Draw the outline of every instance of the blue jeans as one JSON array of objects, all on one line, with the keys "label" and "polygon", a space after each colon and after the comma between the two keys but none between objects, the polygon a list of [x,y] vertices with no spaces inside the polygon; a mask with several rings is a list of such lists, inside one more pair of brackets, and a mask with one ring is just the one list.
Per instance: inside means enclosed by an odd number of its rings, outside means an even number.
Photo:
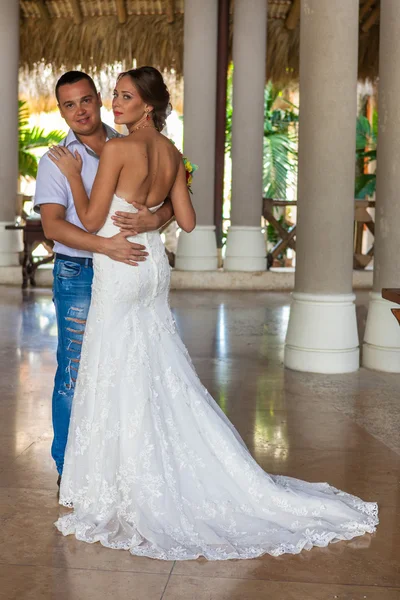
[{"label": "blue jeans", "polygon": [[62,474],[72,403],[79,365],[84,332],[91,299],[91,290],[93,275],[93,268],[89,264],[89,258],[82,264],[76,263],[72,256],[70,261],[56,258],[54,268],[53,299],[55,307],[58,331],[57,364],[52,401],[52,417],[54,436],[51,452],[59,474]]}]

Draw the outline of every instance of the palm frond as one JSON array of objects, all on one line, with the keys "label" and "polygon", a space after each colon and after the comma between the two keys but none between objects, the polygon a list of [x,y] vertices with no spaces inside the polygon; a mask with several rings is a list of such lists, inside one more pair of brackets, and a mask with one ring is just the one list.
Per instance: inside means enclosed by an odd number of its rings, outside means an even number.
[{"label": "palm frond", "polygon": [[297,155],[293,141],[286,134],[274,133],[264,137],[264,176],[263,178],[264,192],[267,197],[284,198],[286,197],[289,176],[293,171],[297,172]]},{"label": "palm frond", "polygon": [[52,144],[57,144],[65,137],[65,133],[61,131],[57,130],[50,131],[49,133],[45,133],[44,129],[40,129],[39,127],[33,127],[32,129],[26,130],[23,133],[21,140],[25,149],[31,149],[36,148],[47,147]]},{"label": "palm frond", "polygon": [[363,199],[367,196],[372,197],[376,190],[376,174],[363,174],[356,178],[355,191],[355,199]]},{"label": "palm frond", "polygon": [[36,156],[24,150],[19,150],[19,173],[21,177],[29,177],[36,178],[37,175],[38,163]]},{"label": "palm frond", "polygon": [[19,100],[19,109],[18,113],[19,129],[20,131],[24,129],[29,126],[29,109],[28,111],[27,103],[24,101]]},{"label": "palm frond", "polygon": [[19,100],[19,128],[18,132],[19,152],[19,177],[31,177],[36,178],[37,172],[38,160],[36,156],[28,151],[37,148],[44,148],[50,145],[59,143],[65,136],[64,132],[54,130],[46,134],[43,128],[35,127],[31,128],[29,124],[29,111],[26,102]]}]

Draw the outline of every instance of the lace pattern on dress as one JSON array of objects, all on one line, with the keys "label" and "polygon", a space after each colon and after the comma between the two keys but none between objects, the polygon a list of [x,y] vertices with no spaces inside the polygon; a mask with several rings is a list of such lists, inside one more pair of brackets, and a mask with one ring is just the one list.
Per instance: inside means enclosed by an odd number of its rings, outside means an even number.
[{"label": "lace pattern on dress", "polygon": [[[75,507],[73,512],[60,518],[55,525],[65,535],[74,534],[77,539],[91,543],[98,541],[106,547],[128,550],[135,555],[168,560],[197,559],[200,555],[212,560],[253,558],[268,553],[274,556],[299,553],[303,550],[374,532],[378,521],[378,506],[342,492],[324,483],[309,483],[283,476],[271,476],[264,472],[251,456],[239,434],[199,380],[187,351],[178,334],[168,301],[170,269],[159,234],[154,232],[134,238],[148,247],[149,259],[137,269],[96,254],[92,304],[88,318],[74,400],[60,496],[61,505]],[[100,235],[113,235],[114,229],[109,218]],[[111,212],[123,208],[115,196]]]}]

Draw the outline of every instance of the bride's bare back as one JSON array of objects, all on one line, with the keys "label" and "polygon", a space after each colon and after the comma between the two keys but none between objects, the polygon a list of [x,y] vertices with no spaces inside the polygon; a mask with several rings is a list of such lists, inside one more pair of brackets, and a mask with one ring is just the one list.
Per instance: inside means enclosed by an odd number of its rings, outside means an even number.
[{"label": "bride's bare back", "polygon": [[179,173],[179,168],[182,161],[181,155],[168,138],[161,134],[156,129],[148,127],[140,130],[118,141],[123,165],[118,179],[115,194],[129,202],[133,201],[145,205],[149,208],[157,206],[170,194]]},{"label": "bride's bare back", "polygon": [[106,143],[101,155],[98,170],[89,200],[83,186],[78,163],[73,156],[58,159],[57,164],[66,170],[72,160],[73,171],[79,168],[72,181],[74,199],[79,217],[88,231],[97,231],[103,226],[109,211],[114,194],[130,203],[135,202],[151,208],[160,205],[167,197],[171,200],[175,218],[180,228],[187,232],[193,231],[196,221],[195,212],[191,201],[186,182],[186,173],[181,154],[168,139],[153,128],[147,127],[124,138],[113,139]]}]

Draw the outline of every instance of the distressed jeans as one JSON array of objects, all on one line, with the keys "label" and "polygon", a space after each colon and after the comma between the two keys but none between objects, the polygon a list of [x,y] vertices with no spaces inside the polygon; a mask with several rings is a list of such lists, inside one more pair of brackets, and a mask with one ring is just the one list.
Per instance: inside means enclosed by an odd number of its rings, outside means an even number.
[{"label": "distressed jeans", "polygon": [[52,417],[54,436],[51,453],[56,465],[58,473],[62,474],[70,417],[75,385],[77,378],[84,332],[91,299],[91,288],[93,276],[93,268],[89,264],[89,258],[85,264],[78,264],[71,256],[71,260],[65,260],[56,258],[54,268],[53,297],[56,313],[58,332],[57,364],[52,401]]}]

